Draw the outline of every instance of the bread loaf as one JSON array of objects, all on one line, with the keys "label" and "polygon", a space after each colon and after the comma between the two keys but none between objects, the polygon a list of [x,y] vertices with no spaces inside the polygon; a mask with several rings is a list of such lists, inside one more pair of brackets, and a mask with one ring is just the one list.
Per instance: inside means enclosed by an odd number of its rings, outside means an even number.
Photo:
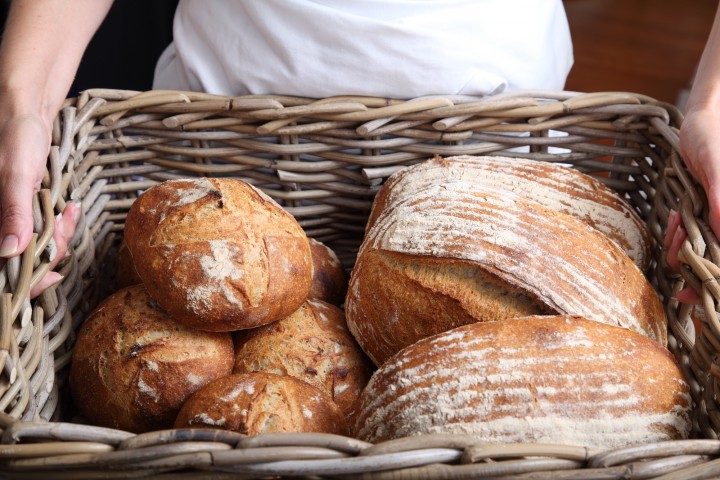
[{"label": "bread loaf", "polygon": [[174,424],[175,428],[190,427],[218,428],[250,435],[264,434],[278,432],[318,432],[348,435],[347,424],[338,406],[320,390],[296,378],[268,373],[255,372],[246,374],[234,374],[214,381],[190,397],[182,407]]},{"label": "bread loaf", "polygon": [[349,328],[367,354],[379,365],[402,348],[424,337],[468,323],[506,319],[535,314],[572,314],[625,327],[644,334],[666,345],[666,321],[662,305],[650,283],[629,257],[604,235],[576,218],[550,210],[511,193],[457,181],[452,183],[432,185],[387,203],[367,232],[351,276],[345,308]]},{"label": "bread loaf", "polygon": [[333,250],[323,243],[312,238],[309,239],[313,269],[312,282],[309,297],[325,301],[338,306],[344,302],[348,280],[347,275],[339,259]]},{"label": "bread loaf", "polygon": [[671,353],[656,342],[629,330],[571,316],[554,317],[538,316],[509,321],[474,323],[422,340],[400,352],[377,370],[360,397],[358,411],[352,430],[361,441],[376,442],[425,433],[468,434],[481,441],[492,443],[558,443],[610,449],[645,443],[688,438],[691,427],[689,389]]},{"label": "bread loaf", "polygon": [[142,281],[137,273],[131,256],[128,249],[125,241],[123,240],[118,248],[117,261],[116,263],[117,267],[115,279],[116,281],[116,290],[141,283]]},{"label": "bread loaf", "polygon": [[306,235],[295,219],[268,196],[242,180],[229,178],[200,178],[167,181],[148,189],[133,204],[126,218],[125,238],[139,276],[152,296],[176,319],[191,327],[212,331],[229,331],[254,327],[275,321],[295,311],[307,297],[312,278],[310,249]]},{"label": "bread loaf", "polygon": [[233,345],[230,333],[204,332],[188,328],[178,323],[162,310],[141,285],[135,285],[118,291],[101,302],[80,327],[73,352],[69,378],[72,396],[76,406],[90,423],[137,433],[171,427],[180,407],[189,396],[207,383],[231,373],[233,362]]},{"label": "bread loaf", "polygon": [[652,258],[653,240],[646,225],[633,208],[616,192],[597,179],[572,168],[560,164],[519,158],[487,156],[461,156],[444,158],[437,156],[422,163],[404,169],[392,175],[374,199],[378,207],[373,209],[368,224],[369,229],[385,204],[392,204],[397,198],[420,191],[428,186],[457,181],[464,181],[483,187],[495,188],[515,193],[528,200],[534,201],[549,209],[570,215],[582,220],[606,235],[631,257],[642,271],[646,270]]},{"label": "bread loaf", "polygon": [[343,310],[329,303],[314,299],[307,301],[295,312],[282,320],[254,329],[236,332],[236,355],[233,373],[245,373],[259,371],[293,376],[319,388],[335,401],[347,417],[351,416],[355,401],[370,377],[372,365],[348,330]]}]

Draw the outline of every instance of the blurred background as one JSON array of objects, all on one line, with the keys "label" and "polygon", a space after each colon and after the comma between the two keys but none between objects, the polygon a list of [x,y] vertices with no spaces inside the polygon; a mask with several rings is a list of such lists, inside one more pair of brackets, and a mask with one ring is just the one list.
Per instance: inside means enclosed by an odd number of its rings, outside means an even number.
[{"label": "blurred background", "polygon": [[[642,94],[682,106],[683,98],[690,84],[718,5],[717,0],[564,0],[574,42],[575,64],[566,84],[566,89],[585,92],[598,91],[627,91]],[[178,0],[116,0],[112,10],[89,46],[71,91],[71,97],[86,88],[99,87],[145,90],[150,88],[155,61],[172,37],[172,16]],[[9,0],[1,0],[0,14],[3,24]]]},{"label": "blurred background", "polygon": [[566,89],[586,92],[595,91],[627,91],[645,94],[654,98],[681,106],[691,81],[711,27],[718,4],[718,0],[564,0],[574,44],[575,63],[566,84]]},{"label": "blurred background", "polygon": [[[97,87],[136,90],[146,90],[151,88],[155,63],[164,49],[172,39],[172,19],[178,0],[115,0],[109,13],[88,47],[81,63],[69,96],[75,96],[84,89]],[[0,33],[4,23],[11,0],[0,0]]]}]

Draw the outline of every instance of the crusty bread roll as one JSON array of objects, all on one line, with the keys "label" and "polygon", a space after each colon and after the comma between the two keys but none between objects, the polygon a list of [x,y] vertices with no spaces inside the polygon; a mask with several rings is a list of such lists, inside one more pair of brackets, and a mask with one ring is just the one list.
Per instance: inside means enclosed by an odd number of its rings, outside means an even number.
[{"label": "crusty bread roll", "polygon": [[644,443],[687,438],[691,428],[689,387],[671,353],[656,342],[629,330],[571,316],[551,317],[538,316],[509,321],[477,323],[465,326],[422,340],[400,352],[376,371],[360,398],[353,434],[363,441],[375,442],[426,433],[469,434],[481,441],[493,443],[559,443],[611,449]]},{"label": "crusty bread roll", "polygon": [[174,424],[175,428],[192,427],[218,428],[251,435],[279,432],[318,432],[348,435],[347,424],[339,407],[320,390],[297,378],[260,372],[244,374],[235,374],[216,380],[194,394],[183,405]]},{"label": "crusty bread roll", "polygon": [[117,260],[116,264],[117,266],[115,281],[116,279],[116,290],[141,283],[142,283],[142,280],[137,273],[126,243],[123,238],[118,249]]},{"label": "crusty bread roll", "polygon": [[69,380],[74,403],[90,423],[133,432],[141,432],[171,427],[180,407],[189,396],[207,383],[231,373],[234,353],[231,335],[227,333],[204,332],[188,328],[178,323],[162,310],[141,285],[134,285],[118,291],[101,302],[80,327],[73,352]]},{"label": "crusty bread roll", "polygon": [[560,164],[519,158],[488,156],[460,156],[444,158],[437,156],[426,161],[401,170],[389,178],[385,186],[377,195],[375,201],[379,208],[374,209],[369,218],[368,228],[373,224],[383,205],[392,202],[397,198],[419,191],[430,185],[460,180],[484,187],[496,188],[515,193],[526,199],[534,201],[549,209],[568,214],[584,221],[606,235],[631,257],[642,271],[646,270],[652,259],[653,240],[646,225],[635,210],[616,192],[597,179],[572,168]]},{"label": "crusty bread roll", "polygon": [[125,238],[138,273],[149,292],[173,317],[187,325],[208,331],[229,331],[254,327],[275,321],[295,311],[307,297],[312,279],[311,255],[307,237],[295,219],[268,196],[242,180],[229,178],[200,178],[166,181],[147,190],[133,204],[126,218]]},{"label": "crusty bread roll", "polygon": [[321,389],[335,401],[347,417],[351,416],[355,401],[370,377],[372,365],[348,330],[343,310],[329,303],[315,299],[310,299],[288,317],[268,325],[235,333],[235,363],[233,373],[244,373],[260,371],[296,377]]},{"label": "crusty bread roll", "polygon": [[404,347],[420,339],[467,323],[507,319],[526,315],[552,313],[577,315],[622,326],[642,333],[665,345],[667,325],[663,308],[653,287],[631,259],[603,234],[574,217],[553,211],[511,193],[459,181],[431,186],[387,203],[367,232],[351,277],[345,307],[348,326],[360,345],[377,365]]},{"label": "crusty bread roll", "polygon": [[308,239],[310,244],[313,274],[309,298],[314,298],[322,300],[338,306],[344,302],[348,280],[347,275],[342,264],[334,251],[329,247],[321,242],[309,237]]}]

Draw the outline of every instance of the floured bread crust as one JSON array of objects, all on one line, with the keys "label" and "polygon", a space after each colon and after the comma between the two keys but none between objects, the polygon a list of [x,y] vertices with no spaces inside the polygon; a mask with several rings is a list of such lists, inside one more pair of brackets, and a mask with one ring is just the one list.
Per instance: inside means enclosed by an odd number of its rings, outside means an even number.
[{"label": "floured bread crust", "polygon": [[233,364],[233,345],[230,333],[200,331],[183,326],[170,317],[148,294],[143,285],[134,285],[118,291],[107,298],[93,311],[80,328],[74,347],[70,373],[70,384],[74,402],[86,418],[94,424],[138,433],[147,431],[170,428],[184,401],[193,393],[208,383],[231,373]]},{"label": "floured bread crust", "polygon": [[196,328],[212,331],[228,331],[256,327],[282,318],[298,308],[307,297],[312,279],[312,265],[307,237],[295,219],[268,196],[242,180],[229,178],[200,178],[167,181],[147,190],[133,203],[126,220],[125,239],[138,274],[152,296],[179,321]]},{"label": "floured bread crust", "polygon": [[235,333],[235,363],[233,373],[245,373],[260,371],[296,377],[324,391],[338,405],[348,418],[351,416],[358,396],[370,378],[372,365],[348,330],[343,309],[321,300],[309,299],[297,310],[287,317],[271,324]]},{"label": "floured bread crust", "polygon": [[667,324],[663,308],[653,287],[631,259],[603,234],[574,217],[553,211],[511,193],[462,181],[429,185],[386,203],[367,232],[351,277],[346,303],[346,315],[349,328],[368,355],[379,365],[402,348],[422,338],[466,323],[497,320],[538,313],[572,314],[628,328],[641,333],[665,346]]},{"label": "floured bread crust", "polygon": [[571,316],[536,316],[508,321],[471,324],[422,340],[399,353],[377,370],[359,400],[358,414],[352,428],[354,436],[364,441],[377,442],[426,433],[469,434],[481,441],[493,443],[552,443],[604,448],[620,448],[632,445],[687,438],[691,428],[689,387],[671,353],[656,342],[629,330]]},{"label": "floured bread crust", "polygon": [[196,428],[216,428],[234,431],[248,435],[254,435],[281,432],[317,432],[347,435],[348,431],[346,422],[340,409],[327,395],[317,388],[294,377],[258,372],[241,374],[233,374],[217,380],[197,392],[183,405],[174,424],[175,428],[191,427]]},{"label": "floured bread crust", "polygon": [[536,161],[527,159],[491,156],[460,156],[443,158],[438,156],[432,159],[399,171],[388,180],[375,199],[376,208],[372,211],[368,224],[370,228],[383,205],[393,203],[396,199],[436,184],[457,181],[464,181],[483,187],[489,187],[512,192],[552,210],[570,215],[584,221],[607,236],[629,255],[643,272],[647,269],[652,259],[653,240],[645,223],[631,206],[616,192],[597,179],[572,168],[555,163]]}]

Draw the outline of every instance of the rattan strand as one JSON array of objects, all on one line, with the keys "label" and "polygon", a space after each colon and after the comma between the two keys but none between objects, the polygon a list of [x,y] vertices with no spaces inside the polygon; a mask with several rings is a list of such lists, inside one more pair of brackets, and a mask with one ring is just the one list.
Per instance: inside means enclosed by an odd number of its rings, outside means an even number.
[{"label": "rattan strand", "polygon": [[[422,479],[459,478],[607,479],[612,478],[713,478],[720,475],[720,414],[718,410],[720,326],[716,313],[720,294],[720,245],[707,224],[707,199],[681,161],[677,134],[683,115],[672,106],[632,92],[515,91],[484,98],[452,95],[405,99],[347,96],[319,99],[269,95],[226,97],[193,92],[93,89],[66,101],[53,126],[53,136],[43,188],[33,203],[36,235],[24,256],[7,262],[0,272],[0,465],[7,478],[36,478],[52,472],[53,478],[252,478],[303,473],[310,478]],[[136,434],[75,423],[67,392],[67,371],[77,328],[91,309],[112,290],[112,273],[127,211],[141,191],[167,179],[201,175],[238,176],[260,188],[294,214],[308,234],[329,244],[351,269],[374,194],[391,173],[434,155],[502,155],[565,163],[597,177],[626,196],[646,222],[658,246],[655,261],[648,274],[664,300],[669,322],[669,344],[688,380],[693,397],[697,439],[604,451],[572,445],[487,445],[480,439],[462,436],[424,435],[373,445],[346,437],[318,434],[277,434],[248,437],[232,432],[182,429]],[[81,202],[82,215],[67,258],[58,267],[64,282],[31,300],[28,293],[47,270],[53,254],[52,219],[71,201]],[[681,213],[689,236],[682,249],[682,273],[668,269],[661,248],[670,209]],[[703,330],[697,332],[691,317],[694,308],[673,299],[679,290],[692,285],[700,292],[704,314]]]}]

